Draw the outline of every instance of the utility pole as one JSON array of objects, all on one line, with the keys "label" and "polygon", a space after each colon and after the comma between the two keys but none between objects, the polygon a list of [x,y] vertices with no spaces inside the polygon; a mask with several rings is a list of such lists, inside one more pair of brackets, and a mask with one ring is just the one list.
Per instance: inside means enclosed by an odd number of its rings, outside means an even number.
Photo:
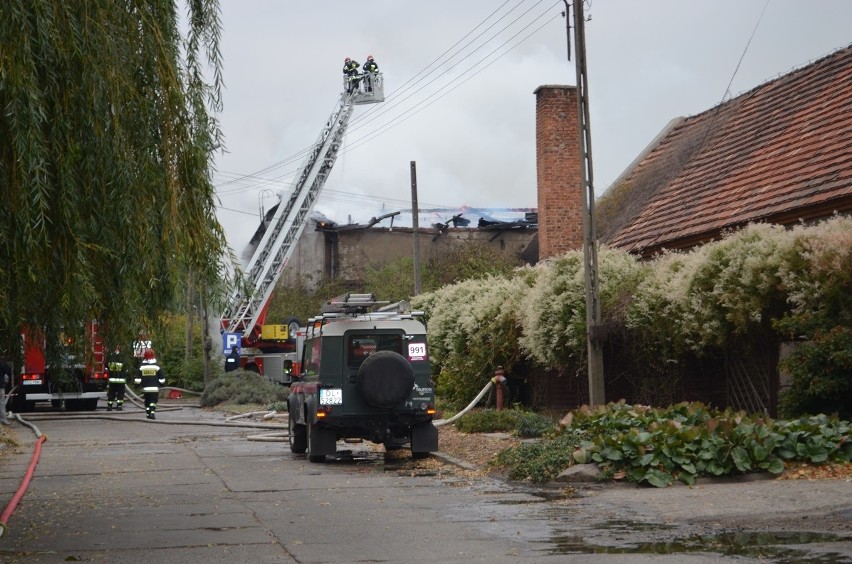
[{"label": "utility pole", "polygon": [[[574,0],[575,59],[576,77],[578,92],[578,123],[580,155],[582,159],[580,170],[584,236],[584,262],[586,309],[586,323],[588,366],[589,405],[599,405],[605,403],[604,373],[602,343],[599,329],[601,325],[601,317],[598,280],[598,262],[594,207],[595,201],[593,182],[592,151],[589,111],[584,25],[583,0]],[[566,7],[566,26],[570,29],[570,24],[567,15],[568,5],[567,0],[563,0]],[[569,41],[569,61],[570,59],[570,39]]]},{"label": "utility pole", "polygon": [[414,285],[414,295],[419,295],[421,291],[420,253],[419,246],[419,216],[416,175],[416,162],[411,160],[410,164],[411,188],[412,199],[413,243],[414,247],[413,251]]}]

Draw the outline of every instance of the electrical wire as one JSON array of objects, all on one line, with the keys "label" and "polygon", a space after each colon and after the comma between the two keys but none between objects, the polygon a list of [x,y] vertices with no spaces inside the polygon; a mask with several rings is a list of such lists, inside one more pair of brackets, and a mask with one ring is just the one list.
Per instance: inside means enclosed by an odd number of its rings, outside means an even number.
[{"label": "electrical wire", "polygon": [[[486,60],[502,48],[560,3],[555,2],[500,45],[471,65],[465,68],[448,83],[442,85],[430,84],[439,90],[428,95],[425,88],[414,91],[424,99],[412,101],[411,107],[405,108],[388,122],[357,138],[353,144],[342,150],[341,155],[354,150],[420,112],[464,84],[538,32],[559,14],[554,16],[489,63],[484,64]],[[495,26],[522,5],[522,0],[472,39],[463,44],[468,37],[492,18],[509,2],[505,2],[458,41],[396,90],[386,96],[386,101],[392,101],[425,80],[437,70],[439,63],[446,64],[457,58],[462,58],[443,71],[445,75],[469,59],[478,51],[516,25],[534,9],[546,0],[540,0],[500,29],[492,33],[478,46],[472,46]],[[251,174],[236,176],[217,186],[220,197],[244,191],[272,185],[294,176],[299,170],[294,169],[272,179],[259,177],[265,173],[290,165],[311,150],[311,145],[295,154]],[[390,104],[383,104],[380,110],[368,112],[354,120],[347,134],[355,133],[359,129],[391,112],[415,94],[410,94]],[[467,47],[473,48],[468,54],[461,55]],[[260,180],[249,185],[245,182]],[[474,72],[479,65],[485,66]],[[222,190],[226,186],[233,187]]]}]

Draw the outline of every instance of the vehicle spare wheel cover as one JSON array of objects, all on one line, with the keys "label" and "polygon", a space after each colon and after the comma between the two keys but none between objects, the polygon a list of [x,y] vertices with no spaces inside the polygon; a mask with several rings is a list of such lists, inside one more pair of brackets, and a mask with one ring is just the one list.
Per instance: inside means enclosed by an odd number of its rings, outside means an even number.
[{"label": "vehicle spare wheel cover", "polygon": [[380,351],[371,355],[363,362],[358,371],[356,381],[358,389],[363,399],[372,406],[383,408],[391,408],[397,406],[409,397],[414,384],[413,370],[406,358],[396,352],[388,351]]}]

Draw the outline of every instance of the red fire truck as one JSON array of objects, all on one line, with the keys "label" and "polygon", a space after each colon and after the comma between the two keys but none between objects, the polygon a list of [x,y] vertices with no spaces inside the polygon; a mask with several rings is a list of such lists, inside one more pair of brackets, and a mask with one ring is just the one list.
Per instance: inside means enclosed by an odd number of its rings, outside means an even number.
[{"label": "red fire truck", "polygon": [[85,341],[82,353],[70,340],[62,342],[67,352],[63,365],[55,367],[46,365],[44,336],[37,330],[25,327],[21,333],[23,352],[23,366],[13,374],[10,402],[11,410],[21,412],[32,411],[39,402],[45,402],[56,408],[64,406],[68,411],[95,410],[99,399],[106,399],[107,375],[104,368],[105,356],[104,344],[99,331],[98,321],[90,321],[85,328]]}]

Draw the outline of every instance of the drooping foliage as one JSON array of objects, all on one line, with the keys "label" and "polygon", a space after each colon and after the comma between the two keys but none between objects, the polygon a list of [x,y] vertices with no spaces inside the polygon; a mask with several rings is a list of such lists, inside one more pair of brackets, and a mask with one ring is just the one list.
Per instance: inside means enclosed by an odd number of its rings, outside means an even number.
[{"label": "drooping foliage", "polygon": [[222,273],[227,248],[223,232],[215,217],[215,192],[211,182],[211,154],[222,144],[214,115],[220,108],[219,20],[217,0],[188,0],[185,21],[175,0],[92,0],[85,2],[56,2],[52,0],[6,0],[0,4],[0,263],[0,348],[13,352],[22,325],[43,329],[51,356],[60,352],[52,347],[59,332],[80,338],[82,321],[97,318],[108,327],[109,345],[130,342],[139,331],[155,325],[159,313],[173,304],[180,285],[191,277],[206,289],[214,288]]}]

